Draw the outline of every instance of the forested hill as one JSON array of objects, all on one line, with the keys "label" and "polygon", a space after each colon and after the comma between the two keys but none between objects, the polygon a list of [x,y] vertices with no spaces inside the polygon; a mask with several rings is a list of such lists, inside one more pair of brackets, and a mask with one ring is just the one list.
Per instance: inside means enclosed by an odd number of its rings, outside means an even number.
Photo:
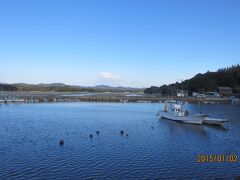
[{"label": "forested hill", "polygon": [[12,85],[4,84],[0,84],[0,91],[17,91],[18,89],[16,86]]},{"label": "forested hill", "polygon": [[170,91],[174,89],[180,89],[182,88],[190,91],[191,92],[197,91],[201,92],[217,90],[217,87],[230,87],[232,88],[234,93],[240,93],[240,65],[238,64],[230,67],[219,69],[218,71],[214,72],[209,72],[209,71],[203,74],[200,73],[196,75],[192,78],[184,81],[182,83],[178,83],[178,82],[168,85],[164,85],[160,87],[155,87],[153,86],[144,90],[144,93],[150,94],[155,93],[160,93],[164,94],[168,91]]}]

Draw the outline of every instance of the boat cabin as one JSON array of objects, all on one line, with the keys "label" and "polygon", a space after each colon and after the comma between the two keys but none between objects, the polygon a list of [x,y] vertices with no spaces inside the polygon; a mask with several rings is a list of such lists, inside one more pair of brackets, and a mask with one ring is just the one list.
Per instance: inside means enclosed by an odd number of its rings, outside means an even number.
[{"label": "boat cabin", "polygon": [[182,106],[181,104],[172,104],[171,111],[177,116],[185,116],[185,112],[183,111]]}]

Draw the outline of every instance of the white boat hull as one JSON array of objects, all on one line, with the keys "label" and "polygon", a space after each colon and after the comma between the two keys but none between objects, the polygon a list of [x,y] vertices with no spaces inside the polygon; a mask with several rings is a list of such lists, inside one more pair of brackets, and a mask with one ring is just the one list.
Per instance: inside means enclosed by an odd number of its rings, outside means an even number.
[{"label": "white boat hull", "polygon": [[225,121],[226,123],[227,121],[227,119],[219,119],[206,117],[203,119],[203,123],[205,124],[218,125],[223,125]]},{"label": "white boat hull", "polygon": [[202,117],[192,116],[175,116],[175,115],[171,113],[165,112],[161,111],[163,112],[159,112],[159,114],[161,117],[166,119],[175,121],[180,122],[188,123],[193,124],[197,124],[201,125],[203,123],[203,119]]}]

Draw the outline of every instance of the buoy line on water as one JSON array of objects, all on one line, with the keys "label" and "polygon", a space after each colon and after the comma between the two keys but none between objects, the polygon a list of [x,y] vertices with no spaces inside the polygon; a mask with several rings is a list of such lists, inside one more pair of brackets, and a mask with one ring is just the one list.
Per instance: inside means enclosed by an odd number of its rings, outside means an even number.
[{"label": "buoy line on water", "polygon": [[[123,130],[121,130],[120,133],[121,137],[122,136],[125,134],[126,137],[129,137],[129,134]],[[64,145],[64,139],[60,139],[59,141],[59,145],[62,146]],[[91,140],[93,138],[93,134],[91,134],[89,136]],[[98,131],[96,131],[96,134],[98,135],[101,133]],[[154,129],[153,125],[151,128],[152,129]]]}]

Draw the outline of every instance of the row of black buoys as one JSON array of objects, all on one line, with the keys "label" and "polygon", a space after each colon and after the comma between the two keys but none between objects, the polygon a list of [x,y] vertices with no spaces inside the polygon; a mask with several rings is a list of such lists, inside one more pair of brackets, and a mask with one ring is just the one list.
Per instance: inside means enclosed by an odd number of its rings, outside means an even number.
[{"label": "row of black buoys", "polygon": [[[59,140],[59,145],[62,146],[64,145],[64,140],[62,139]],[[120,132],[121,135],[124,135],[124,132],[122,129]],[[93,138],[93,134],[91,134],[88,136],[92,139]],[[98,131],[96,131],[96,134],[98,135],[101,133]],[[129,136],[127,132],[125,135],[128,137]],[[153,128],[153,127],[152,126],[152,128]]]}]

